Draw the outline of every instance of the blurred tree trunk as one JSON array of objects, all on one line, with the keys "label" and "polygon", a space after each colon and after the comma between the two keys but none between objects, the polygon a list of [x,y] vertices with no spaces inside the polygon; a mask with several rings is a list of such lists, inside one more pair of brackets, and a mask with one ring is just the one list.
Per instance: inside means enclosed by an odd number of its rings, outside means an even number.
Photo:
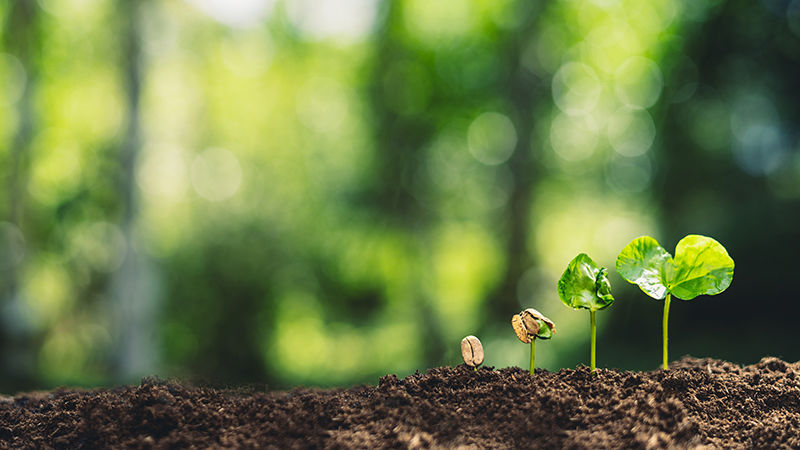
[{"label": "blurred tree trunk", "polygon": [[111,293],[115,338],[114,369],[119,380],[127,380],[147,374],[154,367],[154,354],[153,335],[154,331],[152,295],[146,263],[139,250],[135,228],[138,211],[138,202],[135,178],[136,164],[141,145],[140,103],[142,80],[141,22],[144,1],[118,0],[121,32],[120,53],[122,74],[127,103],[126,113],[127,119],[126,131],[120,146],[120,169],[119,191],[122,207],[121,227],[127,246],[127,251],[122,265],[113,275]]},{"label": "blurred tree trunk", "polygon": [[[374,178],[370,187],[371,206],[383,222],[392,227],[397,227],[410,234],[420,235],[427,226],[427,218],[412,190],[413,177],[424,161],[425,146],[435,134],[435,128],[430,119],[422,114],[402,114],[391,108],[388,89],[398,89],[402,86],[387,86],[387,79],[396,63],[413,59],[420,56],[403,41],[402,2],[388,0],[382,3],[384,21],[375,43],[375,59],[369,83],[373,110],[375,114],[374,130],[376,145]],[[421,330],[424,334],[420,338],[425,344],[425,359],[428,364],[439,362],[444,352],[444,341],[437,316],[433,309],[431,301],[427,299],[419,283],[415,283],[412,287]],[[414,275],[417,280],[422,278],[422,273]]]},{"label": "blurred tree trunk", "polygon": [[[388,98],[387,77],[392,69],[393,64],[414,58],[416,54],[413,49],[408,49],[403,40],[402,13],[402,2],[386,1],[381,6],[385,9],[383,26],[375,42],[375,60],[369,83],[372,107],[375,116],[374,129],[377,152],[374,156],[375,160],[374,176],[370,189],[374,208],[391,223],[414,226],[422,218],[422,211],[412,191],[412,178],[423,156],[424,146],[434,134],[435,128],[423,115],[403,115],[392,109]],[[402,86],[392,86],[397,90]]]},{"label": "blurred tree trunk", "polygon": [[[25,196],[32,140],[36,123],[36,118],[33,110],[35,90],[37,85],[41,40],[39,10],[35,0],[11,0],[4,27],[3,42],[6,51],[18,59],[25,72],[25,78],[22,93],[16,104],[17,128],[11,144],[7,169],[7,207],[5,220],[18,230],[24,229]],[[35,353],[26,321],[20,317],[19,274],[20,259],[9,255],[1,255],[4,259],[11,258],[10,264],[4,267],[0,289],[5,322],[2,328],[3,350],[2,372],[6,384],[12,386],[23,386],[35,376]]]},{"label": "blurred tree trunk", "polygon": [[513,107],[514,117],[511,117],[517,132],[517,143],[514,151],[508,162],[513,181],[513,188],[507,205],[503,211],[500,221],[506,232],[505,253],[506,269],[501,281],[489,296],[487,323],[498,323],[510,321],[510,316],[520,311],[520,303],[518,297],[518,284],[523,274],[535,263],[528,249],[527,241],[530,233],[533,199],[533,188],[540,171],[534,155],[532,136],[535,122],[534,117],[538,101],[548,98],[549,86],[546,80],[540,80],[521,63],[525,46],[530,40],[541,15],[537,8],[521,8],[529,13],[518,31],[510,35],[505,54],[512,58],[506,92],[501,93]]}]

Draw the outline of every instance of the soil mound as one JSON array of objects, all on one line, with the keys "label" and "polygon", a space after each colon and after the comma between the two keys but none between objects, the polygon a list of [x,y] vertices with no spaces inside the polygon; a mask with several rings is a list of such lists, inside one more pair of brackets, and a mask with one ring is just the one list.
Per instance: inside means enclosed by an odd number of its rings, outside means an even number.
[{"label": "soil mound", "polygon": [[519,368],[500,369],[482,368],[476,372],[465,366],[437,368],[401,379],[391,375],[382,377],[377,386],[361,386],[346,390],[296,389],[288,392],[246,393],[185,386],[147,378],[140,386],[86,391],[62,389],[45,393],[22,394],[0,400],[0,447],[91,448],[103,447],[170,448],[196,447],[261,448],[636,448],[699,447],[800,448],[800,363],[787,363],[775,358],[765,358],[758,364],[742,367],[718,360],[686,358],[672,364],[670,371],[634,372],[600,369],[593,376],[586,367],[549,372],[538,369],[533,376]]}]

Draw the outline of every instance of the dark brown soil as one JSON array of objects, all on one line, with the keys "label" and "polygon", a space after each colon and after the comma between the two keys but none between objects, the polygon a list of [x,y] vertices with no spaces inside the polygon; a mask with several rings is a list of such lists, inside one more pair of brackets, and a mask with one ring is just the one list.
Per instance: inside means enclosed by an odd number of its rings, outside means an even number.
[{"label": "dark brown soil", "polygon": [[800,448],[800,363],[788,363],[768,357],[756,365],[741,367],[717,360],[686,358],[674,363],[670,371],[628,372],[600,369],[594,377],[586,367],[552,373],[538,370],[534,376],[518,368],[494,370],[485,367],[476,372],[464,366],[439,368],[400,379],[392,375],[381,378],[378,386],[363,386],[345,390],[297,389],[289,392],[249,393],[190,387],[148,379],[139,386],[87,391],[62,389],[49,393],[20,394],[0,402],[0,447],[90,448],[107,447],[172,448],[193,447],[272,448],[473,448],[640,448],[695,447]]}]

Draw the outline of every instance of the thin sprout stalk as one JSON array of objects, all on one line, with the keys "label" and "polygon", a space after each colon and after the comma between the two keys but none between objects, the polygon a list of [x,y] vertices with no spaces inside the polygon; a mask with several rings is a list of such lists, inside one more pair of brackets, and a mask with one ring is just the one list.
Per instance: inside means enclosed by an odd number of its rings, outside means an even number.
[{"label": "thin sprout stalk", "polygon": [[590,367],[593,373],[596,369],[596,320],[595,311],[590,311]]},{"label": "thin sprout stalk", "polygon": [[668,371],[668,326],[669,310],[671,298],[671,294],[667,293],[665,300],[663,314],[663,320],[662,324],[663,330],[663,369]]},{"label": "thin sprout stalk", "polygon": [[531,344],[530,365],[530,373],[534,375],[535,361],[535,345],[536,339],[534,338],[535,339],[531,339]]}]

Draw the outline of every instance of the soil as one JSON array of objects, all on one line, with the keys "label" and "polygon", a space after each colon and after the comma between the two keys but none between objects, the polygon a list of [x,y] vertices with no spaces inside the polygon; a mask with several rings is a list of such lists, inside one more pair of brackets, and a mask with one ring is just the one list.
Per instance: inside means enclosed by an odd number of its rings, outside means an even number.
[{"label": "soil", "polygon": [[722,361],[686,357],[672,364],[670,371],[633,372],[599,369],[595,376],[585,367],[550,372],[539,370],[533,375],[519,368],[473,370],[465,366],[437,368],[401,379],[391,374],[381,378],[377,386],[361,386],[345,390],[296,389],[288,392],[259,393],[196,387],[147,378],[138,386],[91,390],[60,389],[52,392],[20,394],[0,400],[0,447],[83,448],[111,447],[156,448],[457,448],[687,448],[708,447],[761,448],[800,448],[800,365],[769,357],[754,365],[742,367]]}]

